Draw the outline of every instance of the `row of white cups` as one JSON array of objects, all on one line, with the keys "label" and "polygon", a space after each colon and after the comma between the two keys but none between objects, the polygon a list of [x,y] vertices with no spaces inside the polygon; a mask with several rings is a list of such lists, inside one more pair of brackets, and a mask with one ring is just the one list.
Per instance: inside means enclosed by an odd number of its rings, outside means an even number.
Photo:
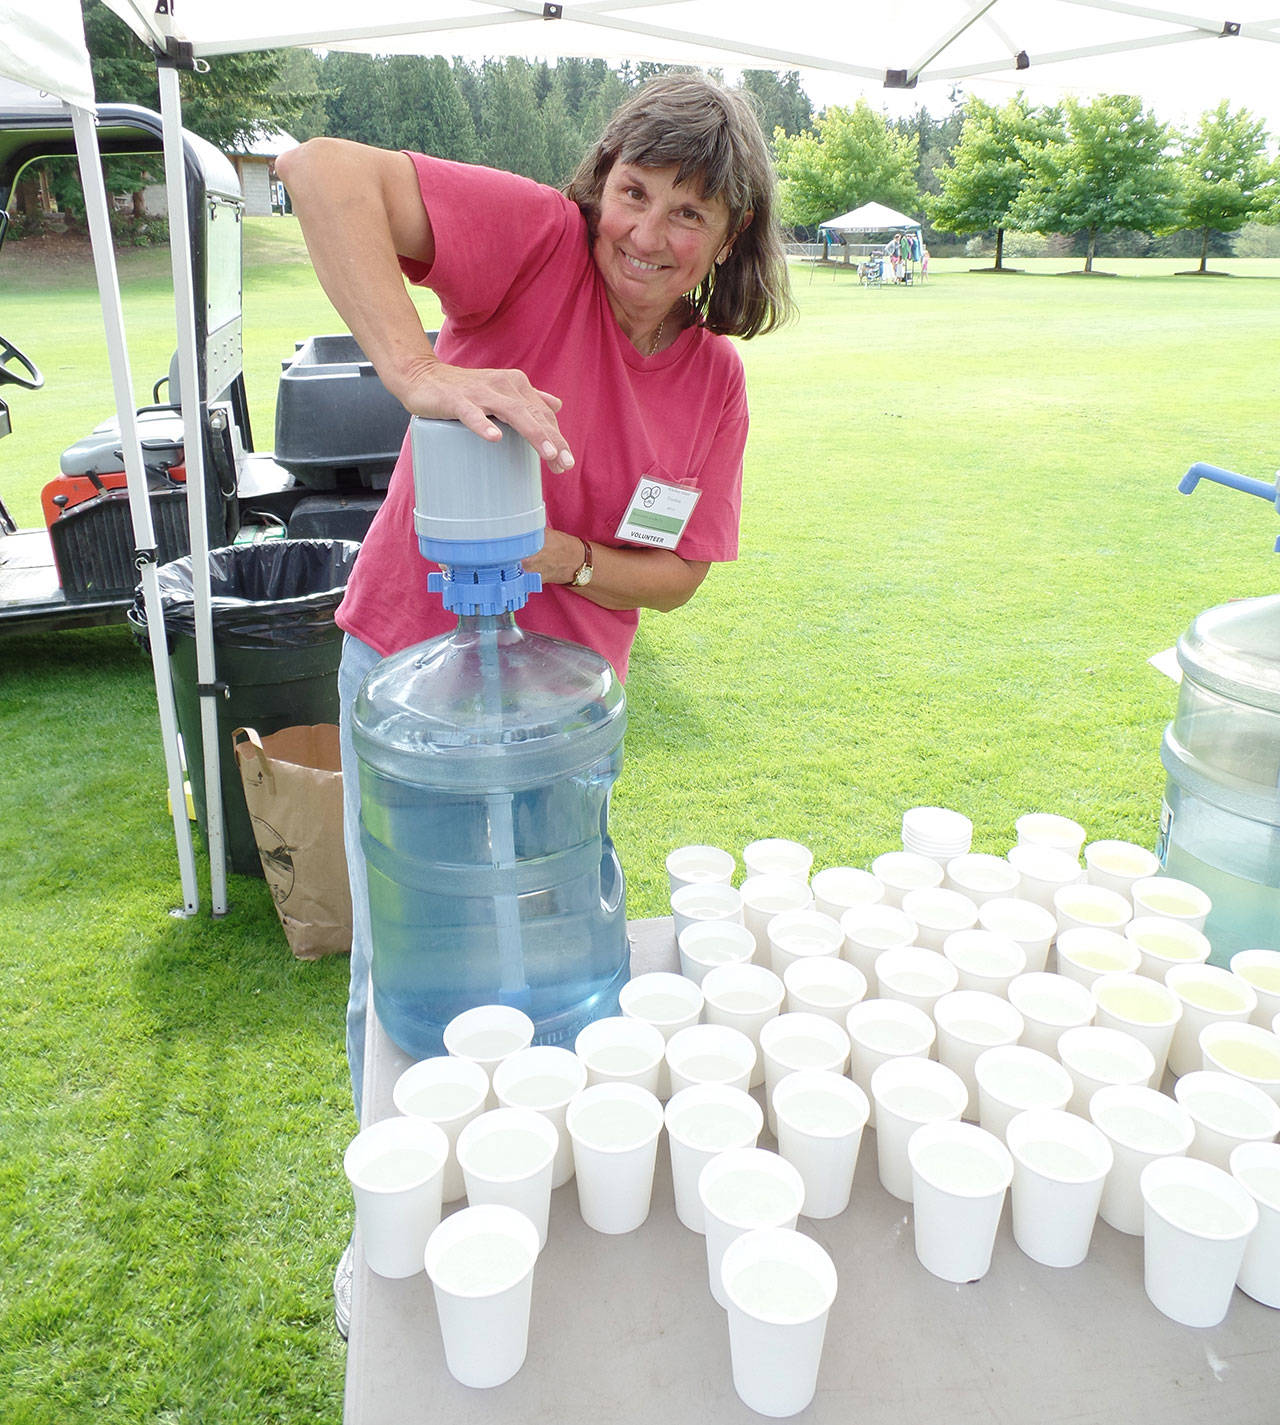
[{"label": "row of white cups", "polygon": [[[1207,964],[1203,893],[1156,872],[1150,853],[1121,841],[1084,844],[1084,830],[1061,816],[1022,817],[1008,858],[970,855],[968,819],[941,808],[914,808],[904,816],[903,848],[859,869],[812,870],[812,855],[796,842],[769,837],[744,849],[745,880],[735,889],[736,860],[716,847],[682,847],[667,858],[682,973],[640,974],[621,991],[621,1015],[587,1025],[573,1049],[531,1045],[534,1025],[514,1008],[484,1005],[459,1016],[445,1031],[447,1055],[412,1065],[394,1087],[395,1116],[362,1130],[345,1155],[370,1269],[395,1278],[428,1271],[450,1372],[467,1386],[496,1386],[525,1362],[534,1263],[546,1242],[551,1190],[575,1178],[583,1221],[604,1234],[635,1231],[648,1217],[660,1134],[666,1127],[678,1220],[706,1236],[709,1289],[727,1314],[734,1387],[747,1406],[769,1417],[795,1414],[812,1399],[837,1273],[828,1253],[795,1225],[846,1211],[865,1126],[873,1126],[881,1185],[913,1207],[916,1254],[926,1269],[951,1282],[975,1281],[988,1271],[1006,1191],[1012,1188],[1013,1237],[1024,1253],[1047,1266],[1070,1267],[1086,1258],[1097,1215],[1119,1231],[1143,1235],[1145,1291],[1163,1313],[1188,1325],[1213,1325],[1225,1316],[1234,1287],[1280,1307],[1280,1037],[1266,1026],[1280,1010],[1280,950],[1244,951],[1227,971]],[[1158,1090],[1167,1064],[1177,1078],[1171,1096]],[[442,1205],[465,1197],[469,1205],[441,1221]],[[767,1121],[778,1152],[757,1146]],[[1045,968],[1055,940],[1058,970]]]}]

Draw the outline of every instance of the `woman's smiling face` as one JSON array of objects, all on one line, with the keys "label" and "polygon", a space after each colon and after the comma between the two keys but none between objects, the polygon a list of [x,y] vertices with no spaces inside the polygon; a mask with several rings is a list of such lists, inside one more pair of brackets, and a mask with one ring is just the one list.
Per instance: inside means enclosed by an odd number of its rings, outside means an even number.
[{"label": "woman's smiling face", "polygon": [[656,325],[683,294],[697,288],[728,241],[729,213],[723,198],[704,198],[697,183],[677,184],[678,167],[651,168],[617,162],[607,176],[602,190],[593,255],[603,278],[612,308],[624,329]]}]

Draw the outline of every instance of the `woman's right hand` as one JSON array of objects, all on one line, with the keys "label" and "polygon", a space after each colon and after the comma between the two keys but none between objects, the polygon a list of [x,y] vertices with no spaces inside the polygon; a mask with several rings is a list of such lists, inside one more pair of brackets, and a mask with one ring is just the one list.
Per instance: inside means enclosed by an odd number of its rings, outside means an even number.
[{"label": "woman's right hand", "polygon": [[558,397],[535,388],[524,373],[515,369],[466,368],[451,365],[433,356],[408,372],[394,393],[412,414],[433,418],[457,420],[482,438],[495,442],[503,437],[494,420],[502,421],[528,441],[552,473],[563,473],[574,467],[574,458],[555,420],[562,403]]}]

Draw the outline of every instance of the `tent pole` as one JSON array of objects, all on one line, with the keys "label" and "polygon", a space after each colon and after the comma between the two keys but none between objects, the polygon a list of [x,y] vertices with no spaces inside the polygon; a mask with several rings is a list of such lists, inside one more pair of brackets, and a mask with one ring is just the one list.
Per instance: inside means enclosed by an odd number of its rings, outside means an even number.
[{"label": "tent pole", "polygon": [[197,364],[190,224],[186,196],[185,163],[178,70],[162,55],[157,57],[177,334],[177,343],[187,485],[187,503],[193,576],[197,671],[203,750],[207,834],[210,862],[211,910],[215,917],[227,912],[226,869],[220,776],[215,650],[213,642],[202,420],[204,394],[200,389]]},{"label": "tent pole", "polygon": [[157,575],[155,541],[145,470],[140,446],[121,303],[100,154],[92,115],[77,106],[70,106],[109,356],[115,402],[119,421],[131,518],[142,587],[183,898],[183,914],[193,915],[200,908],[190,823],[187,815],[163,613]]}]

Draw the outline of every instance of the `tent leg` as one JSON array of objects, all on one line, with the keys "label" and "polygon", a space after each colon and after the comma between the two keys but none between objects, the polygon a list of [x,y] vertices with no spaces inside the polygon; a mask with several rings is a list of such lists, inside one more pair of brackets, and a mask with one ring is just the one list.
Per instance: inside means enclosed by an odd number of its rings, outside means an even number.
[{"label": "tent leg", "polygon": [[179,73],[170,64],[157,64],[160,95],[171,256],[177,323],[177,343],[187,478],[187,502],[193,576],[197,671],[203,748],[207,833],[210,861],[211,909],[215,917],[227,913],[226,866],[220,778],[221,751],[218,740],[215,648],[213,641],[205,495],[206,477],[201,414],[205,403],[198,376],[189,212],[187,207]]},{"label": "tent leg", "polygon": [[121,302],[96,130],[90,113],[72,105],[71,111],[108,349],[115,403],[118,414],[132,526],[143,591],[171,809],[182,889],[184,915],[194,915],[199,907],[195,862],[178,748],[178,736],[155,557],[155,538],[143,459],[140,446]]}]

